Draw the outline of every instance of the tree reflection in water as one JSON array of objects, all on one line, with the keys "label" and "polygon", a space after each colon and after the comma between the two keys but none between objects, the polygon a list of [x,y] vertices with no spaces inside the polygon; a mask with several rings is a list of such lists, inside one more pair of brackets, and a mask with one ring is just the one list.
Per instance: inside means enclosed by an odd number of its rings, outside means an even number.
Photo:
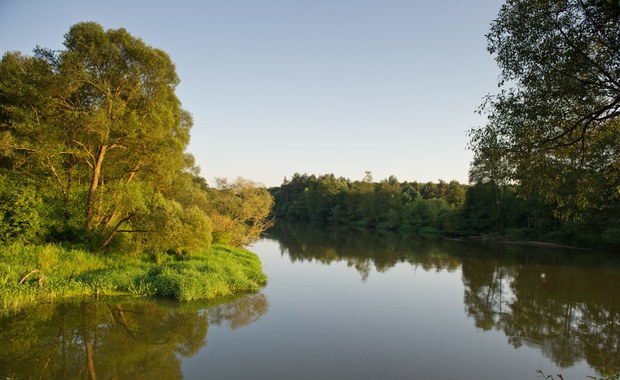
[{"label": "tree reflection in water", "polygon": [[496,328],[503,331],[512,345],[517,348],[523,345],[538,347],[560,367],[569,367],[583,359],[596,368],[620,366],[620,298],[616,289],[620,275],[619,270],[568,265],[533,264],[527,265],[511,262],[507,263],[496,260],[463,260],[462,268],[465,287],[465,300],[469,315],[474,318],[477,327],[484,329]]},{"label": "tree reflection in water", "polygon": [[359,271],[363,281],[367,280],[373,267],[379,272],[383,272],[397,264],[405,262],[428,271],[457,271],[460,267],[464,289],[464,305],[468,316],[473,319],[476,327],[485,331],[495,329],[503,332],[512,346],[516,348],[525,345],[537,348],[560,367],[568,367],[584,359],[596,369],[620,367],[620,293],[616,290],[620,279],[620,267],[617,257],[586,251],[574,251],[512,246],[487,246],[462,242],[405,239],[397,234],[372,234],[345,229],[287,225],[281,225],[270,232],[279,241],[282,254],[288,254],[292,261],[345,262]]},{"label": "tree reflection in water", "polygon": [[197,303],[183,303],[137,299],[86,300],[53,304],[44,304],[0,320],[0,340],[3,344],[0,354],[0,378],[146,378],[182,378],[181,359],[192,356],[205,345],[209,325],[230,324],[231,328],[239,328],[254,322],[267,312],[269,306],[266,297],[261,293],[245,295],[219,304]]}]

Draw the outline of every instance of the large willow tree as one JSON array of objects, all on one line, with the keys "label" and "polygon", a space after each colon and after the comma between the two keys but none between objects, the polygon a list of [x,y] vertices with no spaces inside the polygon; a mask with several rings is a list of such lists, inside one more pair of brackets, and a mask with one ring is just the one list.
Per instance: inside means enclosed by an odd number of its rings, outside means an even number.
[{"label": "large willow tree", "polygon": [[554,207],[557,216],[567,219],[580,218],[585,212],[608,209],[620,199],[620,6],[617,0],[508,0],[502,7],[487,36],[489,50],[494,56],[501,70],[499,94],[489,97],[481,109],[489,116],[487,126],[472,130],[471,146],[475,155],[471,173],[472,181],[510,184],[520,184],[525,192],[538,195]]},{"label": "large willow tree", "polygon": [[[182,109],[174,90],[179,82],[174,65],[166,53],[149,46],[123,29],[105,30],[97,23],[81,23],[73,26],[65,36],[65,50],[55,51],[37,48],[33,57],[15,53],[6,53],[0,63],[0,173],[5,181],[11,181],[19,189],[38,189],[40,207],[34,212],[53,233],[76,236],[83,235],[89,243],[104,249],[118,233],[127,235],[132,242],[174,250],[193,249],[210,243],[210,221],[204,212],[194,206],[179,203],[169,196],[174,180],[183,174],[192,160],[185,152],[192,122],[189,114]],[[19,206],[17,201],[4,215],[4,226],[13,224],[13,229],[20,229],[14,215]]]}]

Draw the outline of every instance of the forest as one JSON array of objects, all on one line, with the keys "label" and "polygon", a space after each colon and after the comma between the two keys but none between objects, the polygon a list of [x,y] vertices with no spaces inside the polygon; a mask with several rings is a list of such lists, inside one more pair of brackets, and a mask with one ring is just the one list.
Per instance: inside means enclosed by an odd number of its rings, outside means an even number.
[{"label": "forest", "polygon": [[355,181],[330,174],[317,176],[297,173],[281,185],[270,189],[275,199],[274,214],[277,221],[312,223],[351,227],[377,231],[396,231],[415,236],[465,238],[490,238],[506,240],[543,241],[587,247],[612,247],[618,245],[620,232],[612,214],[600,211],[588,213],[578,220],[566,220],[557,216],[552,207],[533,194],[525,196],[521,187],[515,185],[499,188],[492,182],[483,182],[466,185],[453,181],[448,183],[443,181],[425,183],[400,181],[393,176],[375,183],[368,172],[365,179]]}]

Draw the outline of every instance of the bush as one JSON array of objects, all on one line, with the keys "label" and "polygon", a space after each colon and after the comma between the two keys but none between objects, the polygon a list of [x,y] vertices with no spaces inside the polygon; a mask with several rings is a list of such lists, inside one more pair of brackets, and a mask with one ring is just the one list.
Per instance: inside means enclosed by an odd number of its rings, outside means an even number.
[{"label": "bush", "polygon": [[36,243],[41,241],[41,237],[45,234],[44,219],[40,213],[44,202],[34,187],[29,187],[15,181],[4,175],[0,175],[0,243],[20,242],[29,243]]}]

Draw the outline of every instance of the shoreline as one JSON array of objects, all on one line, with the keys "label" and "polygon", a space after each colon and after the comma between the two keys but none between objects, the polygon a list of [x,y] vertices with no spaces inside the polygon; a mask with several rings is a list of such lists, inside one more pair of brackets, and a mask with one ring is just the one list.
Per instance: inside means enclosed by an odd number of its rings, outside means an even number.
[{"label": "shoreline", "polygon": [[556,248],[576,250],[590,250],[590,248],[579,247],[560,244],[556,243],[539,241],[521,240],[496,240],[496,242],[503,244],[513,245],[530,246],[534,247],[551,248]]},{"label": "shoreline", "polygon": [[224,245],[215,245],[196,254],[183,258],[172,255],[153,257],[144,253],[138,256],[112,255],[104,256],[76,248],[63,248],[53,245],[26,246],[20,245],[0,246],[0,315],[6,315],[33,304],[74,297],[122,296],[166,298],[179,301],[210,300],[245,292],[257,292],[266,285],[267,279],[258,256],[246,249]]}]

